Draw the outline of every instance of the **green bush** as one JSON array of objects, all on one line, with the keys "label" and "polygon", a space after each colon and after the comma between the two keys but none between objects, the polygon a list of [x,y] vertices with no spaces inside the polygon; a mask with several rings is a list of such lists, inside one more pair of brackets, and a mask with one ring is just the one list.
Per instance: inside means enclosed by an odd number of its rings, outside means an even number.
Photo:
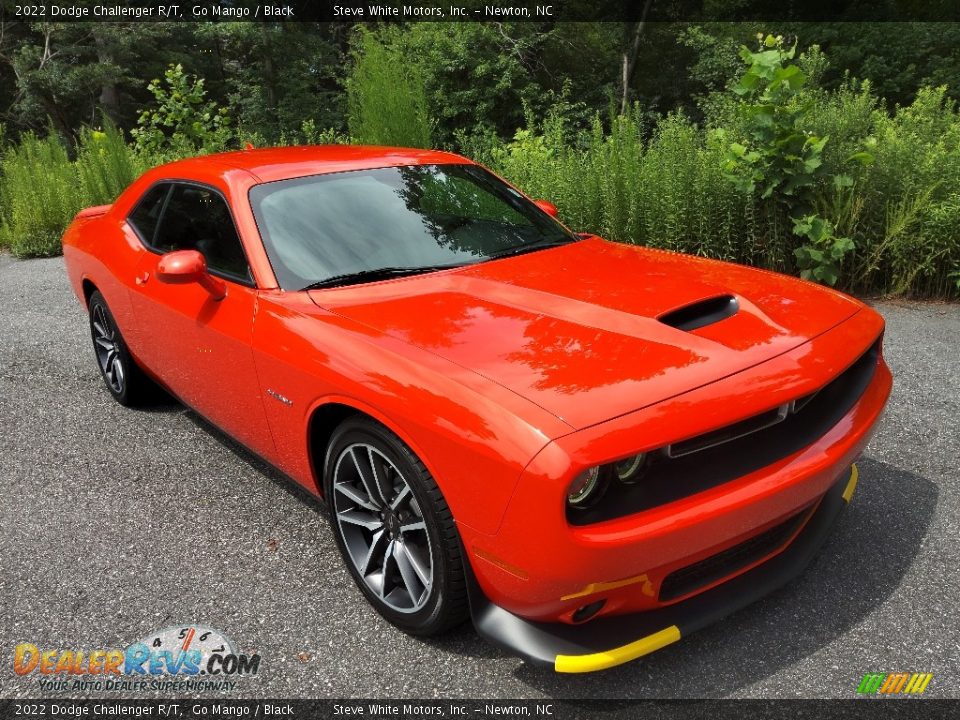
[{"label": "green bush", "polygon": [[[614,118],[607,133],[600,118],[595,118],[590,131],[582,133],[572,143],[560,117],[550,117],[541,135],[534,126],[518,132],[512,142],[478,152],[496,170],[533,196],[544,197],[556,203],[563,218],[576,230],[595,232],[615,240],[740,261],[751,261],[748,238],[740,234],[750,219],[746,196],[724,180],[721,165],[723,149],[707,141],[705,134],[687,118],[676,114],[663,119],[647,142],[644,116],[637,108],[631,115]],[[475,151],[478,138],[472,138]]]},{"label": "green bush", "polygon": [[172,159],[185,155],[225,151],[233,136],[228,112],[213,101],[207,101],[203,78],[187,74],[181,64],[170,65],[165,72],[163,81],[155,79],[146,87],[154,97],[153,107],[142,110],[138,120],[138,126],[131,131],[138,150],[151,155]]},{"label": "green bush", "polygon": [[360,144],[389,145],[427,148],[431,147],[431,122],[428,114],[426,92],[421,78],[394,46],[385,43],[374,33],[362,29],[355,49],[353,69],[347,83],[347,89],[350,135]]},{"label": "green bush", "polygon": [[4,235],[13,253],[19,256],[51,256],[60,253],[60,235],[82,203],[75,170],[66,150],[54,133],[43,139],[30,132],[21,137],[20,144],[5,153],[2,163],[3,185],[3,202],[5,217]]},{"label": "green bush", "polygon": [[[550,112],[542,125],[531,122],[507,143],[488,135],[458,135],[461,150],[485,163],[532,196],[555,201],[563,219],[576,230],[596,232],[611,239],[735,261],[798,274],[806,268],[811,276],[857,293],[943,297],[960,296],[960,148],[960,115],[943,88],[922,88],[913,104],[887,112],[869,84],[851,80],[833,93],[809,86],[785,99],[782,138],[772,138],[765,160],[753,155],[745,160],[764,163],[751,182],[731,182],[731,141],[753,138],[753,147],[740,142],[744,157],[763,145],[765,129],[760,113],[751,97],[739,98],[726,89],[705,99],[706,119],[702,128],[681,115],[663,116],[651,131],[639,109],[605,123],[596,117],[591,128],[575,132],[565,123],[563,111]],[[777,148],[788,148],[796,146],[781,159]],[[772,178],[774,184],[767,198],[763,192]],[[814,61],[801,57],[797,63],[805,67]]]},{"label": "green bush", "polygon": [[[735,76],[721,83],[720,70],[744,65],[717,63],[710,85],[721,88],[701,99],[702,123],[678,113],[658,117],[636,105],[624,116],[586,117],[583,103],[571,104],[568,91],[552,96],[553,105],[539,117],[526,106],[526,125],[505,142],[481,121],[454,134],[458,150],[495,170],[529,194],[556,202],[563,220],[575,230],[595,232],[615,240],[724,259],[798,274],[803,271],[852,292],[960,298],[960,113],[944,87],[923,87],[911,104],[888,109],[869,83],[850,78],[831,92],[814,85],[827,61],[816,47],[793,61],[774,39],[774,46],[744,55],[750,62],[747,85],[738,95]],[[80,207],[111,202],[141,170],[179,156],[223,148],[229,132],[219,108],[206,105],[202,87],[181,73],[171,79],[153,114],[147,114],[134,149],[114,127],[82,131],[74,162],[53,133],[45,139],[26,133],[15,147],[4,147],[0,128],[0,245],[21,256],[59,253],[59,236]],[[348,88],[351,136],[317,128],[311,120],[281,138],[283,144],[359,142],[429,147],[432,130],[423,83],[404,63],[404,34],[388,28],[359,34]],[[239,129],[236,137],[263,147],[265,138]]]},{"label": "green bush", "polygon": [[81,132],[81,141],[75,165],[82,201],[87,204],[94,205],[111,203],[120,193],[142,173],[148,160],[146,156],[136,154],[132,148],[126,143],[121,132],[108,123],[102,130],[84,128]]},{"label": "green bush", "polygon": [[83,128],[76,161],[71,161],[66,149],[54,132],[42,139],[31,132],[22,136],[20,144],[7,150],[0,162],[0,246],[9,248],[16,255],[22,257],[43,257],[59,254],[61,250],[61,235],[76,213],[86,206],[111,203],[147,166],[154,164],[154,159],[136,153],[124,140],[122,134],[108,124],[103,130]]}]

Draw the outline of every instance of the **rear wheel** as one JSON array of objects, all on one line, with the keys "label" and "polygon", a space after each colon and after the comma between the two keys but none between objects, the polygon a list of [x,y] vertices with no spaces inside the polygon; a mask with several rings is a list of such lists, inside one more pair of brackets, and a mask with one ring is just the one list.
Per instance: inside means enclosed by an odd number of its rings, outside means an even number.
[{"label": "rear wheel", "polygon": [[91,335],[96,359],[107,389],[118,403],[125,406],[139,405],[146,401],[155,387],[151,380],[146,377],[131,357],[110,310],[100,292],[95,290],[90,297],[88,303]]},{"label": "rear wheel", "polygon": [[421,461],[393,433],[370,419],[349,419],[338,428],[330,442],[326,458],[324,482],[336,543],[357,586],[381,616],[411,634],[428,635],[439,633],[464,621],[468,613],[463,561],[456,525],[439,489]]}]

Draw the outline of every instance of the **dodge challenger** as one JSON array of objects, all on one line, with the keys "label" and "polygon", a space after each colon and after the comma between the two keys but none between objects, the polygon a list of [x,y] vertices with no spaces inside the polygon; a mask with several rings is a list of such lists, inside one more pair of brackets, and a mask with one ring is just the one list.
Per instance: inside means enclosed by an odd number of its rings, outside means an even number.
[{"label": "dodge challenger", "polygon": [[883,321],[875,311],[839,292],[763,270],[614,242],[564,227],[549,201],[533,200],[479,165],[451,153],[398,148],[335,146],[240,151],[173,162],[145,173],[111,205],[81,210],[63,237],[64,257],[74,291],[88,312],[93,351],[107,390],[123,406],[149,402],[158,385],[319,498],[329,510],[332,537],[362,595],[390,622],[413,635],[437,634],[471,617],[480,635],[536,664],[571,673],[604,669],[650,653],[744,606],[799,574],[821,546],[857,484],[856,460],[877,424],[893,383],[881,352]]}]

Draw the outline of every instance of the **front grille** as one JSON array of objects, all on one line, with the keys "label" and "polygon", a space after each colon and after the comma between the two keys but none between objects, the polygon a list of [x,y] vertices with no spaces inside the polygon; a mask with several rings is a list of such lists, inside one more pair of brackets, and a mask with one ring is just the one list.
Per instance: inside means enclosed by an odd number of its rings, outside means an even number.
[{"label": "front grille", "polygon": [[740,438],[767,428],[785,420],[789,413],[789,405],[785,405],[754,416],[712,432],[703,434],[687,440],[670,445],[666,449],[666,454],[673,459],[696,452]]},{"label": "front grille", "polygon": [[585,525],[633,514],[690,496],[759,470],[810,445],[833,428],[861,397],[873,378],[880,355],[880,339],[870,349],[835,379],[817,391],[796,399],[790,406],[783,406],[706,434],[674,443],[672,452],[651,453],[643,479],[632,486],[613,481],[598,504],[586,510],[567,510],[568,522],[574,525]]},{"label": "front grille", "polygon": [[659,602],[667,602],[685,596],[731,575],[755,563],[773,553],[787,544],[809,516],[811,509],[805,509],[773,527],[730,548],[675,571],[666,576],[660,587]]}]

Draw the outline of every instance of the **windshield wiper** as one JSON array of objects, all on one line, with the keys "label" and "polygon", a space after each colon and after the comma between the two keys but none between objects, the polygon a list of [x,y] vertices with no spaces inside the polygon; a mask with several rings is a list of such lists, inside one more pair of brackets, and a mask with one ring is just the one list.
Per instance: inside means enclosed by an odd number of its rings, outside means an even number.
[{"label": "windshield wiper", "polygon": [[308,290],[357,284],[391,278],[427,273],[450,268],[462,267],[462,263],[442,265],[407,267],[386,267],[362,270],[329,277],[306,286],[301,290]]},{"label": "windshield wiper", "polygon": [[578,240],[571,238],[566,238],[562,240],[543,240],[520,246],[496,253],[490,255],[486,260],[493,260],[520,255],[527,253],[577,242]]}]

